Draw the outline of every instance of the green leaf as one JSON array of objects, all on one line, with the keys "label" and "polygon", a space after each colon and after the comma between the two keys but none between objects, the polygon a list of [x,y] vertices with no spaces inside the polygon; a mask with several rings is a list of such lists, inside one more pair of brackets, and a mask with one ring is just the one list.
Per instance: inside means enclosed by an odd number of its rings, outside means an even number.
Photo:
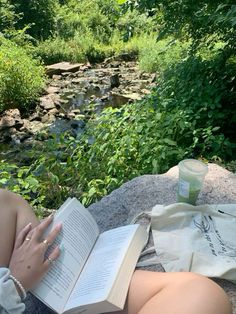
[{"label": "green leaf", "polygon": [[127,0],[117,0],[117,3],[120,5],[124,4]]},{"label": "green leaf", "polygon": [[33,186],[38,185],[39,181],[38,183],[38,180],[33,177],[28,177],[27,176],[26,181],[29,185],[33,187]]},{"label": "green leaf", "polygon": [[164,137],[163,142],[171,146],[176,146],[176,142],[167,138],[165,138]]},{"label": "green leaf", "polygon": [[95,187],[94,187],[90,188],[90,190],[88,192],[88,197],[92,197],[96,192],[96,191]]}]

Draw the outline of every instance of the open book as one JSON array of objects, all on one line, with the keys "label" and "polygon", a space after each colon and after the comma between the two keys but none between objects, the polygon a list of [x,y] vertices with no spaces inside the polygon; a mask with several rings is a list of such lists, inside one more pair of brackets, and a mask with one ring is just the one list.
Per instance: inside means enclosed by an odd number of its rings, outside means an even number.
[{"label": "open book", "polygon": [[60,256],[52,266],[46,275],[42,280],[31,292],[44,303],[58,313],[78,313],[91,314],[111,312],[123,309],[131,277],[141,251],[147,240],[147,233],[144,227],[139,225],[130,225],[113,229],[99,234],[99,229],[97,224],[87,209],[76,199],[72,198],[67,200],[60,208],[54,217],[54,221],[48,232],[59,221],[63,223],[63,228],[53,245],[63,244],[63,249]]}]

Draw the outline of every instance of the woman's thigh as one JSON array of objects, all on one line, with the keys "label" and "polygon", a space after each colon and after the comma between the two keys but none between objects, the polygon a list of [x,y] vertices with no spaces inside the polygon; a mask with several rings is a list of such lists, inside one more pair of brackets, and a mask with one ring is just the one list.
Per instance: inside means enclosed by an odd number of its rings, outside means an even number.
[{"label": "woman's thigh", "polygon": [[11,192],[6,190],[0,189],[0,246],[1,250],[0,259],[0,266],[8,266],[9,261],[15,241],[15,239],[20,230],[30,222],[31,222],[33,226],[37,225],[38,221],[29,204],[21,197]]},{"label": "woman's thigh", "polygon": [[144,314],[200,314],[231,314],[231,305],[224,291],[215,283],[211,280],[205,277],[191,273],[167,273],[144,271],[135,271],[130,284],[126,308],[122,313],[137,314],[137,313]]}]

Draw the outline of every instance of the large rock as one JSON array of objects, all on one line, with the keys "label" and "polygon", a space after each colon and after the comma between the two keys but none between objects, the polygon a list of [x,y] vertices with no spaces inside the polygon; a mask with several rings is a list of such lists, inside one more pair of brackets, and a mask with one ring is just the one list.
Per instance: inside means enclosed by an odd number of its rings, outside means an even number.
[{"label": "large rock", "polygon": [[[100,201],[90,206],[89,209],[97,221],[102,231],[118,226],[129,223],[134,216],[143,211],[147,211],[157,204],[164,204],[166,205],[177,202],[178,167],[174,166],[167,173],[159,175],[144,175],[136,178],[124,184],[118,189],[114,191],[109,195],[105,197]],[[205,179],[204,185],[198,199],[197,204],[236,203],[236,174],[232,173],[221,167],[215,164],[209,164],[209,171]],[[236,314],[236,285],[230,282],[223,280],[216,280],[225,290],[231,299],[234,309],[233,313]],[[155,269],[163,272],[161,265]]]},{"label": "large rock", "polygon": [[14,126],[15,127],[21,127],[23,124],[23,122],[21,118],[20,111],[17,109],[8,109],[10,110],[6,110],[0,119],[0,131],[6,129],[10,128]]},{"label": "large rock", "polygon": [[81,63],[72,64],[69,62],[61,62],[59,63],[58,63],[46,66],[46,73],[50,76],[54,75],[55,74],[60,74],[66,72],[75,72],[79,70],[80,66],[85,65]]}]

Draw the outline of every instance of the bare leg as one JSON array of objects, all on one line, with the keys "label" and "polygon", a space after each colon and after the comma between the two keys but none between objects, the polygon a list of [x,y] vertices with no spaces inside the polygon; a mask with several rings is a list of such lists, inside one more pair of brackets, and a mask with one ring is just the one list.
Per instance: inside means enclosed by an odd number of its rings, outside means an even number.
[{"label": "bare leg", "polygon": [[32,228],[38,224],[38,221],[32,210],[30,206],[24,199],[17,195],[13,193],[6,190],[0,189],[0,246],[1,250],[0,259],[0,266],[8,266],[9,262],[16,236],[20,230],[30,222],[32,223]]},{"label": "bare leg", "polygon": [[215,283],[211,280],[202,276],[191,273],[163,273],[144,271],[136,271],[133,276],[130,287],[128,298],[128,314],[164,314],[200,314],[231,314],[232,312],[231,305],[224,291]]}]

